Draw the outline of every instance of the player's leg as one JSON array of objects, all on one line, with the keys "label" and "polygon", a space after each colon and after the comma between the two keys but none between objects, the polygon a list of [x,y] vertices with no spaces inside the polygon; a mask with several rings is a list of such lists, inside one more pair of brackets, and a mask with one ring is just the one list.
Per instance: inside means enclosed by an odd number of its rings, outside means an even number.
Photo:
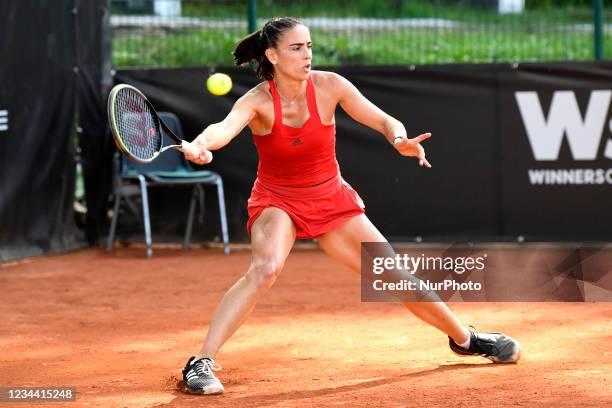
[{"label": "player's leg", "polygon": [[295,240],[296,231],[292,221],[287,213],[277,208],[271,207],[264,210],[251,227],[252,260],[246,275],[239,279],[225,294],[215,312],[205,341],[197,357],[214,357],[222,345],[238,328],[251,312],[258,298],[270,288],[283,268],[285,260],[291,249]]},{"label": "player's leg", "polygon": [[[318,240],[320,247],[327,253],[347,266],[356,273],[360,273],[361,265],[361,242],[388,242],[384,237],[370,221],[364,213],[349,220],[336,229],[321,236]],[[469,331],[463,326],[445,304],[441,302],[427,302],[403,302],[404,305],[420,319],[444,332],[456,342],[464,343],[469,335]]]},{"label": "player's leg", "polygon": [[[500,362],[515,362],[520,358],[521,352],[520,344],[513,339],[500,333],[476,333],[463,326],[449,308],[442,302],[423,301],[419,302],[402,302],[405,306],[420,319],[446,333],[449,337],[451,349],[457,354],[466,355],[484,355],[493,361]],[[384,237],[369,220],[364,214],[363,214],[350,219],[333,231],[326,233],[318,239],[320,247],[326,252],[359,274],[361,267],[361,242],[387,242]],[[464,349],[458,345],[465,345],[468,349]]]},{"label": "player's leg", "polygon": [[214,375],[213,370],[220,368],[214,363],[214,357],[220,348],[240,326],[250,314],[259,298],[270,288],[283,268],[285,260],[291,249],[295,240],[296,230],[290,217],[283,211],[277,208],[266,208],[253,224],[251,228],[252,254],[252,259],[247,273],[234,284],[226,293],[219,304],[214,314],[203,345],[198,355],[189,360],[183,372],[187,392],[206,394],[214,394],[223,392],[223,387],[218,379]]}]

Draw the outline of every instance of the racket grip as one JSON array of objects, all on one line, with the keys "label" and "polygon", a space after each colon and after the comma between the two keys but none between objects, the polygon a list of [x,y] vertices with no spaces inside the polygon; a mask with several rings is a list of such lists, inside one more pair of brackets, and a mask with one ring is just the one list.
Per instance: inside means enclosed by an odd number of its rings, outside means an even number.
[{"label": "racket grip", "polygon": [[[186,152],[190,155],[194,157],[199,157],[201,153],[200,149],[199,149],[193,144],[189,142],[183,140],[181,143],[181,151]],[[213,156],[210,152],[208,152],[208,155]],[[213,160],[211,156],[211,160],[209,160],[209,161]]]}]

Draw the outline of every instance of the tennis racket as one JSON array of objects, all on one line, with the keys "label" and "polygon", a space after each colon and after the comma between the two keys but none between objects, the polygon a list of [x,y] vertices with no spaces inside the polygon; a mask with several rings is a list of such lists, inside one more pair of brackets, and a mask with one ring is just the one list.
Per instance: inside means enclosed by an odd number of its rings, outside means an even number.
[{"label": "tennis racket", "polygon": [[[162,153],[169,149],[177,149],[181,151],[187,151],[195,156],[199,156],[199,149],[192,144],[176,136],[161,120],[152,105],[142,92],[130,85],[121,84],[113,87],[109,95],[107,108],[110,126],[114,139],[119,150],[132,160],[139,163],[150,163]],[[163,146],[162,129],[176,144]]]}]

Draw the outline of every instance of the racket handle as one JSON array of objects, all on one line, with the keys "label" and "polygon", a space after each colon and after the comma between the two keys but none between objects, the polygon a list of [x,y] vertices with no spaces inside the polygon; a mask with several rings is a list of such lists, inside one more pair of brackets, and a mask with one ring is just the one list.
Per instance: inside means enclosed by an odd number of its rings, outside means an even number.
[{"label": "racket handle", "polygon": [[[201,152],[200,151],[195,145],[189,142],[183,140],[181,143],[181,151],[186,152],[192,156],[197,157],[199,157]],[[212,154],[213,153],[208,152],[208,155],[212,156]],[[212,159],[212,157],[211,157],[209,161],[209,163]]]}]

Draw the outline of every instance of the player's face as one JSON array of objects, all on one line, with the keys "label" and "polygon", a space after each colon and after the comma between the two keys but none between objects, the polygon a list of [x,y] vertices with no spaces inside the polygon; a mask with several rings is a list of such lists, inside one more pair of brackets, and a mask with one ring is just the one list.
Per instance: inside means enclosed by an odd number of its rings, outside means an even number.
[{"label": "player's face", "polygon": [[304,80],[308,78],[311,69],[312,57],[312,46],[309,29],[301,24],[296,26],[284,32],[278,40],[276,48],[269,49],[270,53],[269,58],[274,65],[275,71],[296,80]]}]

